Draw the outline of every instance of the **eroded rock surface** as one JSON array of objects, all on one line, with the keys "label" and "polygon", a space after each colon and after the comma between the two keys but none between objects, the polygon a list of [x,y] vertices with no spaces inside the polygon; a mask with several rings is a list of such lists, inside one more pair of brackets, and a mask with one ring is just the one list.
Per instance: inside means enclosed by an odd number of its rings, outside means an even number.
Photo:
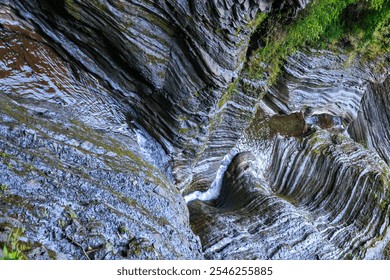
[{"label": "eroded rock surface", "polygon": [[[224,174],[220,194],[213,197],[209,196],[210,201],[193,201],[189,204],[192,228],[201,238],[206,258],[217,259],[389,259],[388,248],[390,240],[389,221],[390,201],[387,129],[388,111],[383,109],[388,103],[389,90],[388,81],[388,69],[375,77],[369,69],[359,70],[359,63],[346,68],[344,62],[345,56],[328,53],[309,52],[290,57],[284,73],[261,102],[253,122],[244,133],[235,150],[236,156]],[[378,121],[374,126],[369,124]]]},{"label": "eroded rock surface", "polygon": [[[29,23],[7,7],[1,7],[0,44],[1,65],[0,76],[0,200],[0,243],[9,246],[9,250],[20,250],[23,257],[34,259],[195,259],[202,258],[199,240],[190,229],[186,204],[179,190],[174,186],[168,166],[168,159],[160,145],[141,127],[129,126],[126,121],[126,112],[130,110],[129,105],[114,98],[111,91],[91,73],[80,68],[71,61],[67,60]],[[16,241],[18,248],[13,247]]]},{"label": "eroded rock surface", "polygon": [[361,108],[355,121],[351,125],[349,129],[352,138],[368,148],[374,149],[389,165],[390,161],[390,136],[388,128],[390,124],[390,114],[388,108],[390,105],[390,96],[389,92],[390,84],[390,79],[388,76],[383,83],[371,83],[367,89],[367,93],[363,98],[361,102],[362,103]]},{"label": "eroded rock surface", "polygon": [[[1,242],[6,242],[9,235],[18,228],[25,230],[21,242],[28,258],[35,259],[185,259],[201,258],[199,240],[189,229],[187,209],[180,193],[165,176],[137,155],[130,151],[116,139],[97,133],[74,118],[70,119],[62,114],[59,107],[28,104],[14,100],[1,93],[0,133],[1,165],[0,163],[1,199],[0,212]],[[123,137],[123,142],[131,139]]]},{"label": "eroded rock surface", "polygon": [[[269,87],[266,79],[257,80],[250,76],[245,61],[262,33],[253,34],[266,13],[281,10],[293,17],[310,1],[236,0],[195,1],[177,0],[52,0],[10,1],[0,0],[0,245],[8,244],[10,239],[17,239],[26,257],[34,259],[62,258],[73,259],[206,259],[302,259],[389,258],[389,111],[389,59],[385,56],[372,61],[357,58],[352,60],[346,54],[320,50],[304,49],[287,58],[277,82]],[[189,203],[190,216],[183,195]]]},{"label": "eroded rock surface", "polygon": [[[143,126],[164,148],[171,155],[174,162],[173,170],[176,182],[181,189],[206,188],[213,179],[223,156],[234,146],[241,133],[241,127],[248,123],[253,115],[256,101],[260,95],[260,91],[254,92],[227,93],[227,89],[238,77],[243,65],[250,36],[256,26],[257,12],[289,7],[295,11],[304,7],[307,1],[272,3],[275,1],[170,1],[104,1],[63,0],[47,1],[34,0],[32,1],[10,1],[10,5],[19,13],[37,26],[55,45],[56,50],[85,68],[107,86],[120,101],[131,106],[128,112],[128,119]],[[205,165],[209,166],[208,171],[203,170]]]},{"label": "eroded rock surface", "polygon": [[[225,173],[222,190],[216,201],[207,203],[198,201],[190,203],[191,218],[194,231],[201,236],[206,258],[217,259],[332,259],[346,258],[384,257],[380,243],[383,239],[389,241],[389,215],[390,193],[388,187],[389,179],[386,173],[387,166],[379,157],[362,149],[350,139],[339,137],[336,144],[324,130],[314,134],[304,140],[298,141],[292,138],[276,137],[274,146],[273,157],[267,177],[267,181],[261,180],[257,177],[256,158],[250,152],[238,154]],[[369,248],[373,252],[376,245],[380,248],[372,255],[366,252]]]}]

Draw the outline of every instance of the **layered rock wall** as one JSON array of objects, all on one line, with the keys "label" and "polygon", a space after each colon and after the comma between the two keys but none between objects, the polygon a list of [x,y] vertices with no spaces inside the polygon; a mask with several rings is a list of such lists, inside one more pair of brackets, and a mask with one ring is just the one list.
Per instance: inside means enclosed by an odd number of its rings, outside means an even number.
[{"label": "layered rock wall", "polygon": [[[295,16],[310,1],[222,0],[205,1],[165,0],[94,0],[10,1],[0,0],[0,118],[0,241],[2,246],[17,235],[27,258],[112,259],[132,259],[233,258],[302,259],[389,258],[389,119],[388,115],[389,61],[386,55],[368,61],[358,56],[353,59],[341,49],[337,51],[303,49],[286,58],[277,81],[271,85],[250,75],[248,45],[257,46],[265,26],[254,32],[267,13],[282,11],[282,15]],[[182,196],[197,190],[206,191],[211,186],[221,186],[221,192],[213,191],[209,201],[196,200],[189,203],[190,217]],[[220,162],[236,156],[224,174]],[[222,182],[213,181],[219,174],[223,177]]]},{"label": "layered rock wall", "polygon": [[390,83],[390,78],[389,77],[382,83],[371,83],[367,89],[367,91],[361,102],[361,108],[356,119],[352,123],[348,130],[352,138],[366,147],[375,150],[389,165],[390,161],[390,136],[388,128],[390,123],[390,115],[387,109],[390,104],[390,97],[389,93]]},{"label": "layered rock wall", "polygon": [[[129,121],[139,124],[157,139],[174,161],[174,173],[177,184],[182,188],[193,184],[192,188],[205,188],[212,180],[222,158],[234,145],[240,134],[239,128],[248,123],[254,112],[255,102],[262,89],[242,95],[238,95],[234,98],[227,93],[228,87],[237,80],[243,65],[250,36],[256,26],[256,19],[261,11],[267,12],[274,8],[291,8],[297,10],[305,5],[306,1],[285,2],[273,5],[273,1],[113,1],[99,0],[93,1],[67,0],[43,1],[36,0],[22,2],[10,0],[10,5],[35,25],[54,42],[56,50],[104,81],[118,99],[131,105],[132,109],[127,111]],[[205,176],[199,175],[199,171],[207,165],[209,169],[201,171]],[[235,104],[225,104],[230,99],[235,99]],[[229,133],[229,137],[222,137]]]}]

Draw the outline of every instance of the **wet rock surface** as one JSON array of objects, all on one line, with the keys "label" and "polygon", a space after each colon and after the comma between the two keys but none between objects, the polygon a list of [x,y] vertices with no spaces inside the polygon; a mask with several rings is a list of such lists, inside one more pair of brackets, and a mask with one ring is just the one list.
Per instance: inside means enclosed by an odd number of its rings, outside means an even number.
[{"label": "wet rock surface", "polygon": [[390,259],[389,206],[389,72],[388,57],[369,62],[358,58],[353,61],[344,53],[306,49],[288,57],[275,84],[269,87],[266,80],[252,80],[244,67],[248,46],[256,43],[255,29],[263,14],[283,10],[293,17],[310,1],[208,1],[160,0],[148,1],[94,0],[12,1],[0,0],[0,247],[16,240],[24,257],[32,259],[367,259]]},{"label": "wet rock surface", "polygon": [[[343,66],[343,56],[327,53],[308,52],[290,58],[285,67],[286,71],[259,104],[259,108],[252,123],[244,132],[234,151],[235,156],[224,174],[219,194],[203,198],[204,201],[192,200],[189,204],[192,229],[201,237],[205,258],[213,259],[388,259],[387,247],[390,241],[389,220],[389,170],[387,152],[389,146],[386,133],[388,114],[383,108],[387,103],[389,92],[387,73],[374,79],[370,71],[359,71],[359,65]],[[374,120],[379,122],[375,125],[368,124]]]},{"label": "wet rock surface", "polygon": [[1,107],[0,144],[1,156],[0,173],[1,189],[0,222],[2,242],[6,242],[9,234],[16,228],[24,229],[23,240],[27,257],[33,259],[190,259],[201,257],[199,239],[189,229],[186,205],[179,192],[166,177],[146,162],[138,155],[131,152],[116,139],[94,131],[75,120],[63,116],[58,107],[42,108],[51,111],[44,118],[29,108],[29,104],[16,101],[1,93],[0,98]]},{"label": "wet rock surface", "polygon": [[255,156],[249,152],[237,154],[225,174],[221,193],[215,201],[205,202],[195,201],[190,204],[192,226],[195,232],[201,236],[206,258],[215,259],[335,259],[384,257],[379,244],[382,239],[389,241],[389,213],[390,193],[388,188],[389,180],[386,171],[388,167],[378,156],[367,151],[363,151],[352,140],[339,136],[337,143],[333,143],[326,131],[319,131],[304,140],[297,140],[293,138],[276,137],[273,150],[273,157],[265,180],[259,179]]},{"label": "wet rock surface", "polygon": [[31,259],[195,259],[202,258],[199,240],[191,231],[188,221],[188,210],[180,192],[173,184],[168,164],[169,159],[159,144],[140,126],[129,126],[126,120],[130,106],[112,97],[112,92],[92,74],[65,57],[27,21],[21,18],[7,6],[2,6],[1,12],[0,45],[1,64],[0,77],[0,186],[0,243],[9,245],[10,239],[15,239],[23,257]]},{"label": "wet rock surface", "polygon": [[[122,104],[127,104],[128,119],[135,123],[139,123],[147,132],[159,142],[174,161],[173,174],[178,186],[188,192],[195,189],[207,188],[212,181],[223,157],[235,144],[241,134],[241,127],[248,123],[253,115],[256,102],[262,91],[238,92],[228,92],[229,86],[236,82],[243,67],[247,47],[256,23],[257,12],[288,7],[295,11],[304,7],[308,1],[291,2],[287,1],[147,1],[109,1],[57,0],[48,2],[37,0],[31,1],[10,1],[9,5],[25,18],[34,23],[51,42],[59,53],[75,63],[77,68],[80,65],[100,80]],[[208,171],[203,170],[205,165],[209,166]]]},{"label": "wet rock surface", "polygon": [[[366,147],[375,150],[389,165],[390,161],[390,136],[388,128],[390,124],[390,113],[387,109],[390,103],[390,97],[389,93],[390,83],[390,78],[389,77],[382,83],[371,83],[367,89],[367,93],[362,100],[362,109],[359,111],[358,116],[354,121],[349,128],[349,132],[352,138]],[[375,110],[372,108],[378,108]]]}]

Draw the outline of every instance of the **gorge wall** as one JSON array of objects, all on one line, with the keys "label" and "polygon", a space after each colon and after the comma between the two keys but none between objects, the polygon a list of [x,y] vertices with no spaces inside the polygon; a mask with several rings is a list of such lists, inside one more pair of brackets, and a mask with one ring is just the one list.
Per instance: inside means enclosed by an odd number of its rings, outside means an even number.
[{"label": "gorge wall", "polygon": [[[202,1],[168,0],[52,0],[10,1],[0,0],[0,186],[0,247],[20,251],[21,257],[33,259],[255,259],[383,259],[390,258],[389,127],[389,56],[385,53],[366,60],[362,55],[350,56],[348,50],[305,47],[286,56],[276,81],[272,81],[265,68],[263,77],[253,75],[250,65],[271,29],[272,18],[280,13],[286,27],[308,9],[309,1],[224,0]],[[381,8],[388,19],[388,4],[382,4]]]}]

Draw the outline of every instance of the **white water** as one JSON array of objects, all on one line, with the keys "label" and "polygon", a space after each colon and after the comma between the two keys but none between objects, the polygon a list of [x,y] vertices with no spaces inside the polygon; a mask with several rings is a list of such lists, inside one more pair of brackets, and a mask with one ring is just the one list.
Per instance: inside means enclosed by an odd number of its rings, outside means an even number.
[{"label": "white water", "polygon": [[186,203],[190,203],[189,202],[197,199],[203,201],[207,201],[215,199],[219,196],[221,190],[223,178],[224,174],[235,155],[238,153],[237,149],[233,148],[227,155],[225,155],[217,172],[216,177],[208,190],[204,192],[200,191],[196,191],[189,194],[184,197]]},{"label": "white water", "polygon": [[194,200],[208,201],[212,200],[217,199],[220,193],[222,187],[223,177],[228,167],[235,156],[239,153],[247,151],[251,152],[255,155],[256,161],[256,166],[255,175],[264,185],[266,181],[264,175],[270,163],[270,158],[272,150],[272,146],[269,140],[260,139],[248,140],[246,135],[245,135],[230,152],[226,155],[224,157],[218,170],[215,178],[210,187],[207,191],[196,191],[189,194],[184,197],[185,201],[188,203]]}]

